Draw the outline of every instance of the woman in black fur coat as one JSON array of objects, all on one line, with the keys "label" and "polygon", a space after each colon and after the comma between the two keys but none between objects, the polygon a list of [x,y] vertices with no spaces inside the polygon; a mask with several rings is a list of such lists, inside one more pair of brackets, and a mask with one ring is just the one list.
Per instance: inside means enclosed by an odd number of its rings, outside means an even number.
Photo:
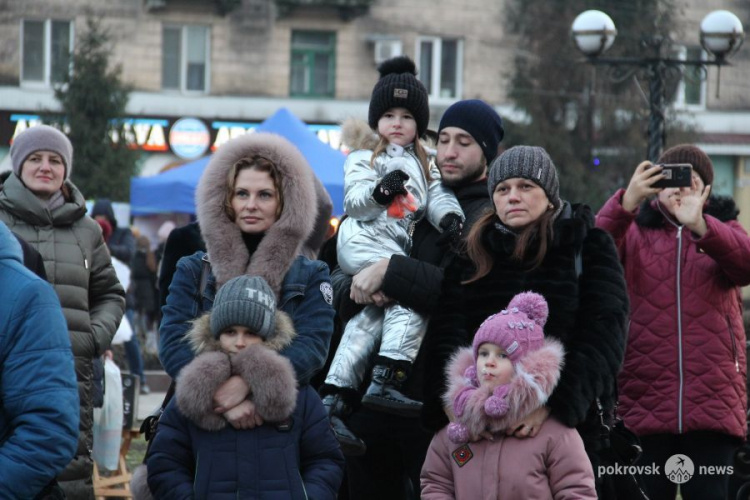
[{"label": "woman in black fur coat", "polygon": [[[447,360],[457,347],[470,344],[477,329],[484,319],[502,309],[514,295],[524,291],[533,291],[544,296],[549,306],[549,318],[545,334],[563,343],[566,353],[560,381],[546,405],[513,425],[509,432],[519,438],[534,437],[550,414],[565,425],[582,428],[597,397],[607,409],[614,406],[616,377],[623,359],[629,306],[623,271],[612,238],[604,231],[594,227],[594,216],[588,206],[571,204],[560,199],[556,168],[545,150],[539,147],[517,146],[506,151],[492,162],[488,179],[488,188],[496,210],[477,221],[468,236],[466,257],[458,259],[447,269],[439,313],[432,324],[439,325],[430,343],[433,359]],[[432,385],[430,398],[444,388],[443,363],[432,363]]]}]

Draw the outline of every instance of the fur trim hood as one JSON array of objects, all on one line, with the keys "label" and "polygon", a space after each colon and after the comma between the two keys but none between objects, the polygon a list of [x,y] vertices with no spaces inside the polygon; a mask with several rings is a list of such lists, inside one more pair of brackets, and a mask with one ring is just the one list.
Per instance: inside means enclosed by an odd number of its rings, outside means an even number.
[{"label": "fur trim hood", "polygon": [[[723,222],[737,219],[739,211],[734,200],[730,197],[710,195],[704,207],[704,215],[709,215]],[[641,227],[655,229],[669,223],[664,214],[660,208],[658,199],[651,199],[643,202],[639,209],[636,219],[636,223]]]},{"label": "fur trim hood", "polygon": [[213,394],[230,376],[239,375],[247,382],[251,389],[251,398],[259,415],[267,422],[281,422],[290,417],[296,405],[297,393],[297,383],[291,362],[277,352],[291,343],[296,334],[290,317],[282,311],[277,311],[275,334],[262,343],[248,346],[237,354],[229,355],[221,351],[219,341],[213,338],[209,324],[210,314],[206,314],[197,319],[188,333],[188,340],[198,356],[180,372],[177,382],[175,395],[177,405],[182,413],[199,427],[209,431],[216,431],[226,427],[226,420],[213,411]]},{"label": "fur trim hood", "polygon": [[491,391],[479,386],[476,370],[476,365],[471,347],[461,348],[454,354],[446,368],[446,376],[449,386],[443,398],[445,405],[453,409],[456,421],[448,426],[448,435],[452,442],[461,443],[474,439],[485,430],[495,433],[505,430],[511,425],[546,403],[559,380],[564,358],[564,350],[561,342],[547,337],[542,347],[527,354],[515,364],[516,372],[510,383],[498,387]]},{"label": "fur trim hood", "polygon": [[[252,398],[260,415],[269,422],[280,422],[286,420],[294,411],[297,395],[297,385],[291,362],[277,353],[291,343],[296,335],[291,318],[284,311],[277,310],[275,333],[261,344],[249,346],[240,353],[231,357],[221,352],[218,340],[214,339],[209,327],[210,313],[205,314],[194,321],[188,335],[188,341],[198,356],[182,370],[178,379],[175,397],[179,410],[199,427],[208,430],[220,430],[226,426],[226,421],[213,412],[213,395],[218,387],[230,376],[236,374],[242,376],[253,390]],[[145,464],[140,464],[133,472],[130,483],[133,498],[140,500],[153,500],[147,482],[148,471]]]},{"label": "fur trim hood", "polygon": [[[218,288],[230,279],[243,274],[263,277],[278,296],[283,278],[315,225],[317,213],[317,204],[313,173],[303,156],[293,144],[279,135],[267,133],[254,133],[235,138],[223,145],[213,156],[199,182],[196,193],[197,216]],[[227,177],[232,166],[239,160],[257,154],[275,163],[281,175],[281,194],[284,202],[281,216],[267,231],[254,254],[250,256],[236,224],[227,217],[224,206],[228,188]]]},{"label": "fur trim hood", "polygon": [[[210,327],[210,312],[207,312],[192,322],[192,325],[186,336],[193,352],[198,355],[208,352],[221,352],[220,341],[213,336]],[[296,336],[293,321],[289,315],[283,311],[276,309],[275,330],[262,344],[274,351],[279,352],[289,345]]]}]

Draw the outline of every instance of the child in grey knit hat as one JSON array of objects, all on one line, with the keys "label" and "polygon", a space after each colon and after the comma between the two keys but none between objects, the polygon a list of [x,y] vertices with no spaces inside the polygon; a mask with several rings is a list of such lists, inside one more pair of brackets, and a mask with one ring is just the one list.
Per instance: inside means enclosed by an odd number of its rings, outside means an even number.
[{"label": "child in grey knit hat", "polygon": [[[275,295],[266,281],[260,277],[243,275],[227,281],[217,292],[212,310],[195,321],[187,337],[197,355],[181,372],[177,380],[175,395],[164,411],[147,459],[147,468],[137,470],[131,483],[137,498],[145,498],[151,491],[156,499],[177,496],[209,498],[230,495],[235,498],[253,498],[273,493],[288,498],[325,498],[334,500],[343,477],[343,458],[318,394],[310,386],[298,387],[291,362],[280,353],[296,336],[291,318],[284,312],[276,309]],[[229,411],[215,407],[214,395],[231,379],[238,377],[251,389],[247,399]],[[241,429],[232,427],[224,415],[240,412]]]}]

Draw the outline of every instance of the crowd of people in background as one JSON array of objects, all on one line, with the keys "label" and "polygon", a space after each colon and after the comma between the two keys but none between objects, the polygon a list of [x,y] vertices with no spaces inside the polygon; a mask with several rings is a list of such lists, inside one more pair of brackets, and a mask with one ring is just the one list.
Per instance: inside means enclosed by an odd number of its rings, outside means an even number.
[{"label": "crowd of people in background", "polygon": [[[663,466],[672,455],[687,455],[695,465],[695,475],[679,487],[683,499],[724,499],[730,494],[728,475],[700,473],[707,468],[731,466],[747,435],[746,344],[740,287],[750,284],[750,237],[737,221],[738,211],[732,199],[712,194],[713,164],[702,149],[685,143],[666,150],[655,164],[645,160],[596,214],[589,206],[562,198],[558,168],[545,149],[533,145],[500,146],[505,134],[503,121],[491,106],[475,98],[454,103],[441,116],[434,144],[424,139],[429,119],[428,95],[411,60],[402,55],[383,64],[372,94],[367,122],[348,121],[343,134],[352,150],[344,166],[345,212],[337,234],[329,235],[332,200],[296,146],[275,134],[257,133],[232,139],[213,154],[196,189],[196,222],[180,227],[165,221],[153,240],[116,218],[111,200],[98,199],[87,216],[85,197],[70,180],[74,155],[69,139],[57,129],[40,124],[15,136],[10,152],[12,167],[0,180],[0,498],[93,498],[92,411],[101,402],[101,362],[121,321],[128,321],[135,333],[123,345],[129,371],[140,379],[140,393],[150,392],[143,355],[153,350],[174,384],[143,464],[132,475],[135,498],[314,498],[319,499],[608,498],[600,446],[603,417],[617,412],[641,442],[640,464],[660,466],[660,473],[635,475],[642,493],[652,499],[674,499],[678,488]],[[658,187],[666,177],[663,164],[691,164],[689,186]],[[118,279],[115,268],[126,270],[128,280]]]}]

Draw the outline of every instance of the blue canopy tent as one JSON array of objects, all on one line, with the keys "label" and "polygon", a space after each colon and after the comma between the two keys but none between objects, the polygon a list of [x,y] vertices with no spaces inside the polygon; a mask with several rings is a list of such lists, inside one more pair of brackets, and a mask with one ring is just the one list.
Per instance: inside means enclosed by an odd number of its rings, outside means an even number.
[{"label": "blue canopy tent", "polygon": [[[133,216],[175,212],[195,214],[195,189],[202,174],[211,157],[207,156],[155,176],[135,178],[131,179],[130,209]],[[309,128],[286,108],[282,108],[256,128],[256,132],[269,132],[278,134],[286,138],[299,149],[331,196],[334,216],[343,214],[343,167],[345,155],[319,140]]]}]

